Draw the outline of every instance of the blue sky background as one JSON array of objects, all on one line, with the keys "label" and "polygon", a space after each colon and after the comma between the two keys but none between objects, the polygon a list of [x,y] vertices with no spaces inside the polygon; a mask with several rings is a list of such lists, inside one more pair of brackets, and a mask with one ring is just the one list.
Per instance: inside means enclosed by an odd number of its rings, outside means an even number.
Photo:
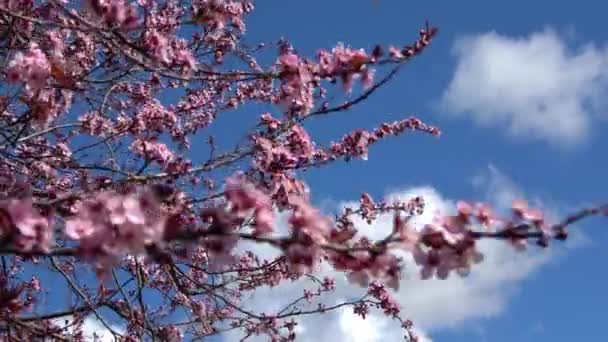
[{"label": "blue sky background", "polygon": [[[318,202],[328,198],[336,200],[356,200],[363,190],[379,197],[392,189],[424,185],[430,185],[449,198],[479,199],[488,194],[472,186],[471,179],[492,164],[529,194],[574,207],[607,200],[605,176],[608,166],[603,156],[608,145],[602,134],[607,125],[602,118],[593,119],[589,141],[564,149],[543,140],[530,140],[525,137],[506,135],[504,125],[478,126],[467,116],[455,117],[437,109],[437,105],[454,75],[458,60],[451,52],[456,40],[466,35],[484,34],[493,31],[506,37],[523,38],[551,27],[573,52],[590,42],[603,49],[608,38],[604,22],[608,5],[600,1],[434,1],[310,0],[305,2],[291,1],[258,1],[256,10],[247,20],[249,41],[272,41],[281,36],[287,37],[301,54],[312,56],[318,48],[331,49],[339,40],[354,47],[372,48],[374,44],[404,44],[414,40],[425,19],[440,27],[440,34],[427,51],[404,69],[397,79],[365,103],[348,112],[317,120],[308,126],[314,136],[321,141],[339,137],[355,128],[371,128],[381,122],[404,118],[414,113],[426,122],[440,126],[444,132],[440,139],[415,133],[388,140],[374,147],[367,162],[339,163],[330,167],[311,171],[306,177]],[[604,340],[608,278],[602,265],[607,258],[608,237],[602,220],[594,220],[582,227],[590,241],[584,247],[570,251],[563,257],[532,274],[520,283],[518,293],[509,299],[506,311],[497,317],[467,321],[455,328],[428,332],[435,341],[548,341]],[[553,125],[550,117],[545,124]]]}]

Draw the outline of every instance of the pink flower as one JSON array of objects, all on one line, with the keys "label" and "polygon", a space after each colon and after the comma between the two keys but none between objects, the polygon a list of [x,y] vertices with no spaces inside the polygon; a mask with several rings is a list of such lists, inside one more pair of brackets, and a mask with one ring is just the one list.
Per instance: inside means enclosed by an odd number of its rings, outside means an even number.
[{"label": "pink flower", "polygon": [[289,245],[286,251],[286,254],[289,259],[294,271],[301,274],[310,273],[314,269],[320,260],[321,252],[319,248],[315,246],[307,246],[297,243],[293,243]]},{"label": "pink flower", "polygon": [[170,166],[170,163],[174,160],[174,156],[171,150],[164,143],[153,141],[145,141],[141,139],[136,139],[130,146],[131,150],[137,154],[145,157],[149,159],[157,162],[163,166],[166,167]]},{"label": "pink flower", "polygon": [[281,121],[275,118],[269,113],[263,113],[260,118],[263,124],[267,126],[270,131],[274,131],[275,130],[280,126],[281,122]]},{"label": "pink flower", "polygon": [[449,234],[446,234],[446,236],[450,234],[464,234],[468,231],[467,223],[461,214],[457,216],[448,216],[439,218],[438,221],[439,226],[447,231]]},{"label": "pink flower", "polygon": [[39,278],[35,276],[33,276],[30,282],[30,284],[31,288],[35,291],[39,291],[41,290],[41,286]]},{"label": "pink flower", "polygon": [[376,210],[375,202],[373,200],[371,196],[367,193],[363,193],[361,196],[360,201],[360,206],[362,214],[362,217],[367,219],[370,220],[375,218]]},{"label": "pink flower", "polygon": [[176,62],[179,64],[184,65],[187,69],[192,71],[196,70],[197,66],[197,62],[191,51],[186,49],[182,49],[176,52]]},{"label": "pink flower", "polygon": [[123,0],[89,0],[88,5],[98,17],[102,19],[106,24],[123,28],[128,28],[133,26],[137,20],[137,12],[135,8]]},{"label": "pink flower", "polygon": [[65,227],[65,233],[68,238],[74,240],[83,240],[91,236],[97,230],[93,221],[79,218],[75,218],[67,221]]},{"label": "pink flower", "polygon": [[291,153],[293,154],[295,158],[307,160],[311,157],[314,150],[313,144],[307,131],[300,125],[294,125],[291,129],[288,138],[288,142]]},{"label": "pink flower", "polygon": [[255,187],[252,183],[248,181],[242,173],[238,173],[226,179],[226,184],[225,195],[231,206],[230,210],[240,218],[243,219],[253,211],[254,217],[254,233],[260,235],[271,233],[273,229],[274,216],[270,197],[260,190]]},{"label": "pink flower", "polygon": [[373,86],[374,82],[375,70],[373,69],[367,68],[363,71],[362,76],[362,83],[364,88],[367,89]]},{"label": "pink flower", "polygon": [[315,208],[302,198],[299,198],[293,202],[294,208],[288,220],[291,227],[295,233],[303,233],[312,239],[313,243],[319,244],[325,242],[329,236],[332,225],[332,223],[328,218],[324,216]]},{"label": "pink flower", "polygon": [[[183,339],[184,335],[180,328],[176,326],[172,325],[161,328],[163,329],[161,331],[164,341],[171,342],[181,342]],[[203,313],[198,317],[205,317]]]},{"label": "pink flower", "polygon": [[401,49],[397,48],[393,46],[389,46],[389,53],[392,58],[397,59],[401,59],[404,57],[402,53]]},{"label": "pink flower", "polygon": [[100,257],[99,253],[105,258],[99,266],[104,267],[110,267],[115,259],[127,253],[140,253],[145,251],[145,247],[151,244],[164,242],[166,221],[155,193],[147,189],[136,192],[132,192],[124,195],[108,192],[103,192],[82,202],[77,208],[74,216],[66,221],[65,233],[68,238],[80,242],[80,247],[87,256],[95,256]]},{"label": "pink flower", "polygon": [[423,251],[419,246],[414,252],[414,259],[417,264],[421,266],[420,274],[422,279],[427,279],[431,278],[435,275],[440,279],[447,279],[451,270],[455,268],[455,264],[451,258],[452,254],[447,249]]},{"label": "pink flower", "polygon": [[314,107],[314,98],[315,86],[313,83],[313,77],[314,67],[304,62],[296,55],[291,52],[285,52],[279,57],[277,62],[283,72],[281,72],[280,77],[281,83],[278,97],[276,102],[283,106],[288,116],[305,116]]},{"label": "pink flower", "polygon": [[299,57],[295,54],[294,54],[290,52],[280,56],[278,60],[279,64],[284,67],[286,71],[294,72],[298,70],[299,62]]},{"label": "pink flower", "polygon": [[30,200],[13,199],[2,204],[2,208],[9,214],[12,228],[4,227],[5,233],[12,234],[14,243],[17,248],[25,252],[36,251],[48,252],[54,243],[53,238],[53,231],[52,222],[49,218],[41,216],[33,207]]},{"label": "pink flower", "polygon": [[471,216],[473,212],[473,208],[469,203],[462,201],[458,201],[457,203],[457,207],[458,215],[462,217],[464,220],[468,221],[469,217]]},{"label": "pink flower", "polygon": [[29,50],[24,53],[18,51],[9,63],[6,70],[9,82],[14,82],[21,81],[25,82],[28,89],[35,91],[43,87],[50,75],[51,67],[46,55],[39,48],[37,43],[30,43]]},{"label": "pink flower", "polygon": [[260,235],[264,235],[269,234],[273,232],[274,215],[273,211],[268,208],[260,208],[256,210],[254,215],[255,219],[254,225],[255,229],[255,234]]},{"label": "pink flower", "polygon": [[524,200],[515,200],[512,205],[513,210],[516,216],[520,218],[525,220],[530,221],[537,225],[541,225],[544,221],[544,214],[538,209],[533,208],[529,208],[527,202]]},{"label": "pink flower", "polygon": [[486,204],[479,204],[477,207],[476,217],[479,222],[485,227],[489,227],[497,221],[497,220],[490,206]]},{"label": "pink flower", "polygon": [[154,57],[161,63],[170,64],[173,57],[174,53],[171,47],[168,39],[157,31],[153,29],[146,33],[144,39],[146,46],[151,52]]}]

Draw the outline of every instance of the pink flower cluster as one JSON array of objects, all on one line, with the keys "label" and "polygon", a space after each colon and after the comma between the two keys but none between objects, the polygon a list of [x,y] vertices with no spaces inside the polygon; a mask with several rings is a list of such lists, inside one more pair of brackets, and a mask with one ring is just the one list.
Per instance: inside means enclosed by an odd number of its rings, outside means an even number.
[{"label": "pink flower cluster", "polygon": [[285,252],[290,261],[292,266],[296,272],[304,273],[312,271],[319,263],[323,254],[321,246],[327,241],[333,224],[330,219],[326,217],[315,208],[303,197],[299,197],[293,200],[292,211],[288,219],[291,230],[292,241],[287,246]]},{"label": "pink flower cluster", "polygon": [[398,318],[399,317],[400,309],[399,304],[391,295],[386,289],[384,285],[377,281],[375,281],[370,284],[368,293],[373,297],[379,301],[378,306],[383,310],[386,315],[391,317]]},{"label": "pink flower cluster", "polygon": [[94,14],[96,15],[108,25],[124,29],[131,28],[137,24],[138,16],[136,8],[134,6],[123,0],[89,0],[88,3]]},{"label": "pink flower cluster", "polygon": [[55,89],[42,89],[37,92],[35,97],[33,97],[28,101],[28,105],[31,111],[32,119],[32,126],[46,126],[58,119],[61,115],[66,113],[72,106],[73,92],[67,90]]},{"label": "pink flower cluster", "polygon": [[157,30],[153,29],[144,34],[144,43],[147,48],[150,52],[153,57],[160,62],[166,64],[170,64],[172,59],[172,51],[170,46],[170,42],[167,38]]},{"label": "pink flower cluster", "polygon": [[31,189],[30,185],[26,183],[26,181],[24,178],[18,177],[14,170],[8,169],[0,169],[0,200],[3,200],[15,198],[19,198],[30,193]]},{"label": "pink flower cluster", "polygon": [[260,190],[255,187],[252,183],[246,180],[245,175],[240,173],[227,178],[226,183],[225,195],[231,206],[230,211],[240,219],[245,219],[253,211],[254,222],[253,223],[254,235],[265,235],[272,233],[274,216],[270,197]]},{"label": "pink flower cluster", "polygon": [[270,184],[269,186],[270,192],[275,203],[279,209],[284,209],[298,202],[298,198],[308,196],[309,190],[305,183],[291,175],[284,173],[277,172],[277,173],[272,174]]},{"label": "pink flower cluster", "polygon": [[131,132],[138,134],[148,131],[153,131],[160,134],[169,131],[169,132],[178,125],[178,118],[175,112],[167,109],[157,100],[153,100],[143,105],[136,115],[131,126]]},{"label": "pink flower cluster", "polygon": [[[278,172],[298,168],[296,167],[304,166],[317,156],[318,151],[307,132],[301,125],[295,124],[286,132],[284,140],[272,140],[260,135],[253,135],[251,138],[257,151],[256,162],[256,167],[267,172]],[[270,127],[280,122],[270,116],[270,115],[266,115],[263,120],[268,120]]]},{"label": "pink flower cluster", "polygon": [[[446,279],[453,270],[462,275],[466,275],[470,272],[471,266],[482,261],[484,256],[476,249],[476,240],[484,234],[484,232],[479,233],[473,230],[473,218],[483,227],[489,230],[486,235],[507,239],[517,250],[524,250],[530,232],[537,232],[537,243],[543,247],[547,246],[550,235],[549,226],[545,224],[543,215],[540,210],[528,207],[526,202],[517,199],[513,204],[514,220],[497,218],[487,204],[480,204],[472,205],[463,201],[457,204],[458,215],[438,217],[436,223],[427,225],[420,233],[411,232],[407,233],[412,239],[417,241],[412,250],[416,263],[421,266],[421,277],[425,279],[435,276],[441,279]],[[555,232],[555,237],[559,238],[559,232]]]},{"label": "pink flower cluster", "polygon": [[51,67],[46,55],[39,47],[37,43],[31,42],[27,52],[17,52],[14,57],[9,63],[6,70],[8,82],[16,82],[20,81],[25,82],[27,88],[33,91],[37,90],[43,87],[50,75]]},{"label": "pink flower cluster", "polygon": [[0,239],[5,243],[11,244],[17,249],[26,253],[31,252],[41,252],[48,253],[54,245],[53,234],[53,226],[54,222],[51,216],[42,216],[33,206],[31,200],[27,199],[11,199],[0,204]]},{"label": "pink flower cluster", "polygon": [[81,123],[81,129],[83,133],[92,135],[97,136],[105,136],[112,133],[114,130],[113,124],[111,120],[101,115],[97,112],[88,112],[81,116],[78,121]]},{"label": "pink flower cluster", "polygon": [[157,199],[157,195],[150,190],[144,190],[124,195],[111,192],[103,192],[94,197],[81,202],[73,208],[74,216],[66,220],[65,233],[68,238],[79,242],[79,248],[85,256],[96,256],[101,268],[110,266],[121,257],[128,253],[144,253],[146,246],[163,241],[165,232],[165,216]]},{"label": "pink flower cluster", "polygon": [[427,27],[419,31],[419,38],[414,44],[405,46],[401,49],[396,48],[392,46],[389,49],[390,56],[395,59],[400,60],[407,60],[421,53],[430,43],[431,39],[437,35],[438,31],[437,27],[429,27],[427,24]]},{"label": "pink flower cluster", "polygon": [[408,236],[412,244],[408,245],[416,263],[421,266],[421,278],[428,279],[435,275],[441,279],[446,279],[453,270],[464,276],[469,273],[471,266],[483,260],[483,255],[477,251],[474,237],[470,234],[472,222],[471,218],[475,217],[483,224],[488,224],[493,216],[486,205],[478,204],[476,212],[468,203],[458,202],[458,215],[439,217],[434,224],[427,224],[420,233],[415,233],[409,226],[404,226],[400,233],[404,236]]},{"label": "pink flower cluster", "polygon": [[527,221],[531,221],[540,228],[547,228],[545,221],[544,215],[542,211],[536,208],[530,208],[527,202],[523,200],[515,200],[512,206],[514,213],[517,217]]},{"label": "pink flower cluster", "polygon": [[[13,96],[0,96],[3,137],[0,162],[0,253],[9,255],[0,280],[0,324],[11,325],[11,337],[28,340],[66,334],[45,319],[26,311],[43,294],[44,280],[23,278],[39,265],[51,262],[51,282],[68,280],[71,292],[79,295],[79,303],[49,312],[49,317],[73,315],[77,328],[98,304],[104,306],[102,317],[110,313],[124,320],[124,341],[137,341],[149,337],[178,342],[186,335],[195,339],[221,333],[228,323],[246,335],[265,335],[272,341],[296,340],[295,316],[323,312],[354,303],[354,311],[365,318],[373,307],[400,322],[409,331],[411,324],[398,317],[400,309],[389,290],[399,288],[404,264],[396,252],[410,253],[419,267],[422,278],[446,278],[455,271],[464,276],[484,256],[476,249],[479,239],[500,238],[521,250],[530,239],[545,247],[551,238],[566,239],[565,226],[584,216],[608,211],[599,207],[567,219],[562,226],[548,226],[543,213],[520,200],[513,203],[513,218],[499,219],[488,205],[459,202],[456,215],[442,216],[419,230],[410,226],[410,219],[424,210],[424,200],[375,201],[369,193],[362,194],[357,207],[347,208],[334,219],[314,206],[300,171],[352,158],[367,158],[370,145],[413,129],[439,136],[439,129],[414,118],[385,123],[374,129],[349,132],[328,146],[317,146],[306,127],[311,119],[354,108],[394,74],[375,84],[373,71],[402,64],[423,51],[438,30],[427,26],[412,45],[368,51],[340,44],[309,59],[281,39],[275,62],[265,67],[264,46],[243,41],[244,16],[253,9],[252,0],[194,0],[189,3],[173,0],[86,0],[86,6],[71,1],[5,1],[0,24],[15,26],[8,39],[6,81],[24,83]],[[322,262],[344,274],[351,283],[369,288],[362,300],[329,307],[320,302],[315,310],[301,308],[337,286],[333,279],[308,278],[316,283],[282,310],[257,313],[243,307],[245,295],[263,286],[274,287],[285,281],[296,281],[317,270]],[[234,149],[210,127],[218,117],[253,103],[280,106],[281,118],[265,113],[251,133],[249,147],[240,140]],[[394,228],[383,238],[375,240],[360,235],[355,223],[383,219],[392,214]],[[235,247],[241,240],[277,248],[282,254],[271,259]],[[94,263],[103,276],[116,265],[114,281],[91,286],[84,262]],[[328,84],[341,83],[348,93],[360,82],[364,89],[361,95],[339,104]],[[275,209],[287,216],[288,234],[276,236]],[[196,142],[205,144],[198,133],[207,136],[203,160],[194,166],[186,153],[200,154]],[[174,320],[177,310],[193,313],[183,321]],[[155,293],[168,300],[145,302],[148,293]],[[174,105],[164,105],[158,98],[177,99]],[[225,188],[213,185],[223,179]]]},{"label": "pink flower cluster", "polygon": [[315,78],[319,78],[314,75],[314,65],[310,64],[303,60],[289,49],[285,48],[283,54],[279,56],[278,61],[281,71],[281,84],[279,94],[279,101],[285,108],[287,116],[304,116],[308,114],[314,105]]},{"label": "pink flower cluster", "polygon": [[179,67],[183,73],[189,74],[197,69],[197,61],[191,50],[189,49],[186,41],[182,39],[177,39],[156,29],[149,29],[143,36],[142,44],[153,59],[168,67]]},{"label": "pink flower cluster", "polygon": [[376,205],[370,194],[366,193],[361,194],[360,203],[360,207],[362,212],[361,215],[364,218],[370,223],[376,218],[377,211],[376,209]]},{"label": "pink flower cluster", "polygon": [[336,158],[341,157],[346,157],[347,159],[351,157],[360,157],[365,160],[367,159],[368,151],[369,146],[377,142],[378,140],[387,136],[396,136],[401,134],[407,130],[421,131],[435,135],[439,135],[440,131],[437,127],[431,126],[414,117],[390,123],[384,123],[372,133],[366,130],[358,130],[344,136],[341,141],[332,144],[330,148],[331,155]]},{"label": "pink flower cluster", "polygon": [[156,141],[148,141],[141,139],[136,139],[131,145],[131,150],[138,155],[145,157],[147,159],[155,161],[161,165],[161,166],[166,167],[174,160],[174,156],[171,150],[164,143]]},{"label": "pink flower cluster", "polygon": [[368,285],[372,279],[380,279],[388,286],[393,289],[398,289],[401,276],[401,260],[386,249],[379,252],[372,252],[365,250],[353,252],[351,255],[337,255],[332,258],[332,262],[336,270],[347,272],[347,277],[350,282],[364,287]]},{"label": "pink flower cluster", "polygon": [[239,32],[245,32],[245,25],[243,19],[243,14],[253,11],[253,2],[250,0],[241,1],[225,0],[196,0],[192,2],[195,20],[200,23],[205,24],[216,30],[220,30],[224,29],[227,23],[231,23]]},{"label": "pink flower cluster", "polygon": [[318,51],[319,65],[319,76],[323,78],[330,78],[339,77],[341,80],[346,91],[350,91],[353,84],[353,80],[357,77],[361,77],[364,87],[372,86],[374,74],[374,70],[368,66],[368,63],[375,61],[362,49],[356,50],[346,47],[341,43],[330,52],[324,50]]},{"label": "pink flower cluster", "polygon": [[[336,270],[345,272],[350,282],[366,287],[372,279],[380,279],[393,289],[398,289],[401,276],[401,260],[391,253],[388,243],[390,241],[398,241],[399,248],[405,249],[411,252],[419,241],[418,235],[411,232],[403,220],[397,220],[399,217],[398,212],[403,211],[411,215],[421,214],[425,204],[419,197],[403,202],[396,202],[390,205],[384,202],[376,203],[369,194],[362,194],[360,207],[357,211],[346,207],[344,215],[339,216],[335,225],[331,221],[327,221],[329,233],[326,229],[316,229],[316,248],[301,248],[301,246],[311,246],[307,242],[291,247],[296,258],[301,263],[304,270],[312,269],[320,255],[325,255]],[[395,229],[392,235],[388,237],[385,243],[376,245],[364,237],[354,243],[350,243],[358,233],[350,216],[356,214],[369,221],[375,219],[380,213],[387,213],[391,211],[396,211]],[[321,246],[326,243],[333,246],[322,250]],[[310,234],[303,237],[310,239]],[[306,216],[313,217],[313,213]]]}]

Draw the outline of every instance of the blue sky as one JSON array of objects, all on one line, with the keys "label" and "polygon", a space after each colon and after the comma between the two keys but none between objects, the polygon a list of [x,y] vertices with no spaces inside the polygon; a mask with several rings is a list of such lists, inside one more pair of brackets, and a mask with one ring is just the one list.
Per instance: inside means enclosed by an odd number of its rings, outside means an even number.
[{"label": "blue sky", "polygon": [[[440,27],[440,34],[427,51],[405,68],[392,84],[352,111],[317,120],[308,126],[314,137],[322,141],[339,137],[355,128],[370,128],[381,122],[416,115],[427,122],[441,127],[444,135],[438,139],[422,134],[408,134],[377,145],[370,152],[369,161],[356,161],[309,172],[306,177],[317,201],[355,201],[363,190],[376,196],[428,186],[447,199],[486,199],[494,203],[499,202],[506,191],[519,192],[539,201],[558,216],[580,206],[607,200],[604,178],[608,164],[601,156],[608,146],[602,134],[606,126],[602,95],[607,94],[608,54],[605,49],[608,35],[603,24],[608,6],[600,1],[445,1],[441,2],[370,0],[310,0],[285,2],[259,1],[255,12],[247,20],[249,41],[272,41],[281,36],[287,37],[301,54],[312,56],[319,47],[329,49],[340,41],[355,47],[371,48],[375,44],[403,44],[413,40],[426,19]],[[608,278],[600,264],[608,255],[606,247],[608,236],[601,220],[592,220],[578,228],[583,232],[570,247],[558,247],[529,271],[518,273],[504,285],[471,284],[472,288],[488,292],[489,300],[500,308],[493,311],[480,303],[460,303],[456,297],[450,305],[480,306],[479,314],[441,315],[446,308],[436,301],[428,300],[424,331],[435,341],[547,341],[602,340],[604,336],[604,308],[608,303],[604,290],[608,284]],[[534,256],[522,255],[511,261],[516,270],[520,258],[523,266]],[[432,310],[442,319],[457,323],[435,322]],[[487,268],[482,271],[501,273],[500,264],[495,269]],[[452,284],[448,282],[441,291],[449,291]]]}]

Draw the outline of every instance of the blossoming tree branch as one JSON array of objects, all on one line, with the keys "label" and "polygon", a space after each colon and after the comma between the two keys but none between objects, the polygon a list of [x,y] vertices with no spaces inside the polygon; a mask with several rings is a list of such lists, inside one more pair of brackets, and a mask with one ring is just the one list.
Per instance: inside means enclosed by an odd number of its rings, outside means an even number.
[{"label": "blossoming tree branch", "polygon": [[[110,0],[1,0],[0,5],[0,61],[3,67],[0,98],[0,335],[6,341],[85,339],[82,327],[85,317],[94,316],[117,340],[132,341],[150,340],[165,341],[194,340],[238,329],[244,338],[259,336],[275,341],[296,341],[298,319],[305,315],[318,315],[347,306],[362,318],[377,309],[403,327],[405,340],[416,340],[411,323],[391,295],[399,285],[404,267],[418,268],[420,277],[446,279],[452,272],[464,276],[484,257],[475,247],[480,239],[499,239],[518,249],[536,245],[547,248],[553,240],[566,240],[568,226],[586,217],[604,212],[606,207],[586,208],[559,222],[546,222],[542,212],[516,200],[511,213],[495,213],[487,204],[459,202],[456,216],[438,216],[433,224],[414,228],[409,219],[424,212],[424,197],[397,202],[376,201],[362,189],[360,205],[328,216],[313,205],[301,171],[373,156],[373,146],[381,140],[416,133],[439,136],[440,129],[413,116],[336,136],[331,144],[315,144],[305,126],[310,120],[350,110],[387,85],[409,61],[426,51],[439,31],[426,23],[416,36],[404,31],[404,40],[391,45],[362,49],[339,45],[311,56],[301,55],[288,41],[253,45],[244,41],[245,18],[254,8],[251,0],[136,1]],[[317,290],[306,292],[282,310],[254,312],[240,302],[259,287],[312,278]],[[352,284],[369,289],[364,297],[332,306],[322,305],[311,311],[298,305],[335,290],[335,279],[314,276],[322,263],[344,274]],[[254,114],[256,121],[246,135],[235,134],[231,144],[219,143],[214,133],[215,120],[252,103],[267,105],[268,112]],[[392,233],[375,242],[358,234],[356,220],[371,222],[386,214],[394,216]],[[278,250],[281,256],[269,260],[235,249],[244,240]],[[412,253],[416,265],[405,265],[393,251]],[[286,215],[289,230],[279,234],[276,215]],[[50,306],[42,295],[67,297]]]}]

